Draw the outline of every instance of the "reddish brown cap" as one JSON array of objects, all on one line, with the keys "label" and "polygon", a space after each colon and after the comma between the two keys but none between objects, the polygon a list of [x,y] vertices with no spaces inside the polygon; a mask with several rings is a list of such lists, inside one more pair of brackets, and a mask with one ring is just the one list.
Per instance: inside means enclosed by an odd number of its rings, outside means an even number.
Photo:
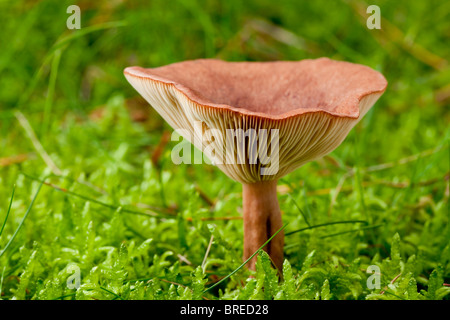
[{"label": "reddish brown cap", "polygon": [[[268,129],[279,129],[278,155],[279,165],[277,170],[261,176],[261,168],[269,166],[259,161],[255,163],[216,163],[218,167],[230,177],[243,183],[252,183],[263,180],[273,180],[281,177],[307,162],[318,158],[334,150],[344,139],[353,126],[362,118],[386,89],[387,82],[383,75],[366,66],[322,58],[314,60],[266,62],[225,62],[220,60],[208,59],[181,62],[157,68],[146,69],[139,67],[125,68],[124,75],[133,86],[174,129],[184,129],[191,133],[191,137],[184,136],[201,150],[212,143],[215,150],[222,150],[226,153],[225,141],[201,142],[194,138],[194,121],[202,121],[202,131],[210,129],[217,129],[225,136],[228,130]],[[239,148],[234,149],[237,155],[224,155],[229,159],[237,159],[248,156],[247,148],[240,154]],[[243,142],[247,147],[257,142],[245,141],[245,136]],[[269,138],[268,148],[275,142]]]}]

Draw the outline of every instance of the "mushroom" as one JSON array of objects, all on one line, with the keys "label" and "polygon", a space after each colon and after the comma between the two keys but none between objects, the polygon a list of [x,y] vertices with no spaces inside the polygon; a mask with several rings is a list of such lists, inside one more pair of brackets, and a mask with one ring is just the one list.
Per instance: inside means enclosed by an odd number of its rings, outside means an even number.
[{"label": "mushroom", "polygon": [[[277,197],[277,180],[306,163],[328,154],[340,145],[349,132],[368,111],[385,90],[388,83],[383,75],[366,66],[324,58],[295,61],[257,62],[229,62],[213,59],[204,59],[180,62],[156,68],[127,67],[123,72],[130,83],[167,122],[173,128],[180,131],[183,136],[214,160],[214,164],[233,180],[240,182],[243,186],[244,260],[248,258],[278,230],[282,227],[281,213]],[[281,270],[283,258],[284,234],[280,231],[265,248],[277,269]],[[254,269],[256,261],[253,257],[248,268]],[[215,139],[202,139],[207,133]],[[225,154],[223,162],[218,155]]]}]

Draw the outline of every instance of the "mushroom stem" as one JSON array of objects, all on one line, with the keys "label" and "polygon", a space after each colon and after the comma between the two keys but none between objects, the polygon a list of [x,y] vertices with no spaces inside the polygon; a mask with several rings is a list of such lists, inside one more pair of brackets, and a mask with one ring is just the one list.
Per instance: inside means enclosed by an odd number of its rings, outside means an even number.
[{"label": "mushroom stem", "polygon": [[[244,260],[247,259],[277,231],[282,227],[282,222],[281,213],[277,197],[277,180],[271,181],[263,181],[251,184],[243,184],[243,209],[244,231]],[[268,253],[277,269],[281,272],[283,260],[284,232],[281,231],[263,249]],[[249,268],[255,270],[256,255],[249,263]]]}]

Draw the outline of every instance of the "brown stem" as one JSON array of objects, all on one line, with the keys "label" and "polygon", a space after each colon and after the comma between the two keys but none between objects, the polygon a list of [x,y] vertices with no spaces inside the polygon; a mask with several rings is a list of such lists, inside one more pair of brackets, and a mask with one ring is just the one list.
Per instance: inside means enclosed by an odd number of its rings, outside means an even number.
[{"label": "brown stem", "polygon": [[[282,227],[282,223],[281,214],[277,197],[277,180],[273,181],[263,181],[252,184],[243,184],[243,207],[244,229],[244,260],[247,259],[277,231]],[[284,238],[284,232],[280,231],[264,249],[269,255],[280,272],[282,270]],[[256,255],[249,263],[249,269],[255,270]]]}]

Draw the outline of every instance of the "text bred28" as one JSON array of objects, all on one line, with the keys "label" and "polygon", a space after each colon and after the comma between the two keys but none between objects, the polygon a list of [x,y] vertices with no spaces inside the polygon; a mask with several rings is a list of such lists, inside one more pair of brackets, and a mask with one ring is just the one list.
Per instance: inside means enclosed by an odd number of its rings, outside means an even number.
[{"label": "text bred28", "polygon": [[225,304],[224,314],[230,315],[228,314],[239,315],[267,315],[269,311],[268,309],[268,305],[253,305],[239,304],[229,305]]}]

